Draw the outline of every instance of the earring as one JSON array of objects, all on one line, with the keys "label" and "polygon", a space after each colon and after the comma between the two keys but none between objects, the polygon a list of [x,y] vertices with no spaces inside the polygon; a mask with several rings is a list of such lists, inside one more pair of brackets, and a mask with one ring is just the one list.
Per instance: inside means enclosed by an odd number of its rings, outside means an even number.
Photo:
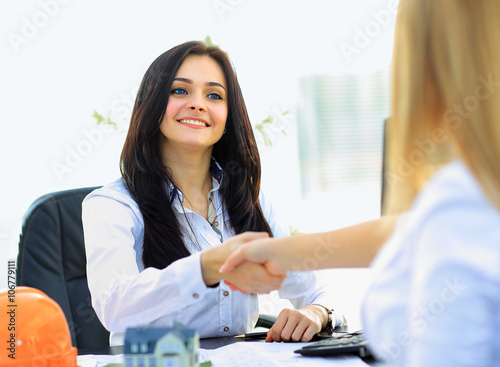
[{"label": "earring", "polygon": [[223,132],[223,136],[226,132],[226,127]]}]

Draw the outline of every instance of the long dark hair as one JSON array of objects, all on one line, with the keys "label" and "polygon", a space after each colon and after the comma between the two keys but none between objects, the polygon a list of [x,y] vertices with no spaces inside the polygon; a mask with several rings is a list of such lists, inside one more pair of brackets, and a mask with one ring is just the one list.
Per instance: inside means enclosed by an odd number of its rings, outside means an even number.
[{"label": "long dark hair", "polygon": [[227,84],[228,117],[226,123],[226,132],[214,146],[212,154],[224,171],[221,192],[232,228],[237,233],[248,231],[266,231],[272,236],[271,230],[262,212],[258,197],[260,189],[261,170],[259,153],[239,84],[237,78],[227,54],[217,47],[210,47],[201,42],[193,41],[176,46],[159,56],[150,66],[146,72],[139,89],[133,110],[130,125],[121,156],[121,174],[129,191],[139,207],[144,219],[143,261],[144,267],[164,268],[177,259],[190,255],[183,241],[181,228],[172,208],[164,182],[175,182],[162,163],[160,126],[168,101],[173,80],[180,66],[186,57],[192,55],[206,55],[215,60],[224,72]]}]

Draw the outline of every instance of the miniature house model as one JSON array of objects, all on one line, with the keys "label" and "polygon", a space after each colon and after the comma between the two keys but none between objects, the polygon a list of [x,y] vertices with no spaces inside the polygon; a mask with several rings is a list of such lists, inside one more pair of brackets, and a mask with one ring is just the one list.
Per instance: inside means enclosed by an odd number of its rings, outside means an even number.
[{"label": "miniature house model", "polygon": [[174,328],[154,328],[146,327],[128,328],[125,335],[123,365],[125,367],[187,367],[198,366],[197,355],[199,344],[198,331],[189,329],[177,324]]}]

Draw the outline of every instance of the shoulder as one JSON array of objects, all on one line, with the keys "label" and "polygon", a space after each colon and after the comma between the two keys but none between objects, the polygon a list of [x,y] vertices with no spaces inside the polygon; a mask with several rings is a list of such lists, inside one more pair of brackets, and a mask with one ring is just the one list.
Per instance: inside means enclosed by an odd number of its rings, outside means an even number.
[{"label": "shoulder", "polygon": [[[418,196],[412,209],[413,215],[418,218],[421,225],[425,227],[430,226],[442,225],[440,233],[453,228],[453,232],[470,235],[476,238],[489,237],[485,235],[500,235],[500,210],[491,204],[485,196],[480,185],[472,174],[462,162],[453,162],[436,174]],[[482,233],[481,228],[486,231]]]},{"label": "shoulder", "polygon": [[259,194],[259,202],[262,209],[264,213],[269,212],[270,212],[273,210],[273,206],[272,205],[271,200],[269,200],[262,189],[260,189]]},{"label": "shoulder", "polygon": [[122,178],[116,180],[93,191],[84,198],[82,205],[84,212],[90,210],[96,211],[97,210],[106,212],[108,208],[114,210],[120,210],[120,208],[133,211],[136,216],[141,217],[140,211],[136,202],[132,197],[125,184]]},{"label": "shoulder", "polygon": [[425,210],[430,207],[455,205],[459,204],[462,205],[473,202],[477,203],[488,204],[487,200],[484,196],[478,182],[465,164],[460,161],[454,161],[440,169],[429,181],[417,196],[413,205],[413,210]]},{"label": "shoulder", "polygon": [[120,178],[95,190],[88,194],[84,200],[84,202],[88,201],[93,198],[108,198],[118,200],[122,200],[126,201],[132,199],[130,193],[126,187],[124,182],[122,178]]},{"label": "shoulder", "polygon": [[479,184],[464,164],[459,162],[455,162],[442,169],[428,184],[417,198],[412,209],[413,223],[413,235],[415,239],[417,248],[417,259],[425,260],[429,266],[443,264],[457,265],[493,271],[500,277],[500,270],[497,265],[500,261],[500,211],[489,202],[484,195]]},{"label": "shoulder", "polygon": [[261,189],[259,193],[259,201],[263,214],[269,225],[273,233],[274,237],[278,238],[282,237],[286,237],[290,235],[290,231],[288,225],[282,221],[278,213],[274,207],[270,198],[266,195],[262,189]]}]

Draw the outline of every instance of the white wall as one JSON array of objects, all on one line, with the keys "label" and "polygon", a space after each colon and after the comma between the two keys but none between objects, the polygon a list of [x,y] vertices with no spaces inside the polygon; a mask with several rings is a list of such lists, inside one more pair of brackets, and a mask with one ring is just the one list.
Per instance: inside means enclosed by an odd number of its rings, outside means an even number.
[{"label": "white wall", "polygon": [[[264,185],[283,214],[291,223],[300,223],[305,216],[290,199],[300,193],[295,126],[293,112],[299,101],[298,81],[301,76],[322,74],[329,75],[344,72],[366,72],[387,68],[390,62],[395,14],[394,0],[312,0],[304,1],[278,0],[274,1],[258,0],[125,1],[26,0],[0,2],[0,50],[0,95],[1,107],[0,160],[1,165],[0,196],[0,289],[7,284],[5,272],[7,259],[15,257],[20,220],[31,202],[41,195],[52,191],[108,183],[119,176],[118,159],[125,134],[117,132],[101,133],[91,116],[93,108],[102,113],[114,110],[113,116],[121,121],[124,130],[127,122],[121,119],[130,114],[135,92],[146,69],[156,56],[175,45],[191,39],[203,39],[208,35],[229,54],[236,68],[251,117],[254,123],[277,111],[292,110],[292,116],[286,126],[288,137],[275,134],[273,148],[262,147]],[[340,225],[332,217],[331,228]],[[359,214],[362,219],[376,214]]]}]

